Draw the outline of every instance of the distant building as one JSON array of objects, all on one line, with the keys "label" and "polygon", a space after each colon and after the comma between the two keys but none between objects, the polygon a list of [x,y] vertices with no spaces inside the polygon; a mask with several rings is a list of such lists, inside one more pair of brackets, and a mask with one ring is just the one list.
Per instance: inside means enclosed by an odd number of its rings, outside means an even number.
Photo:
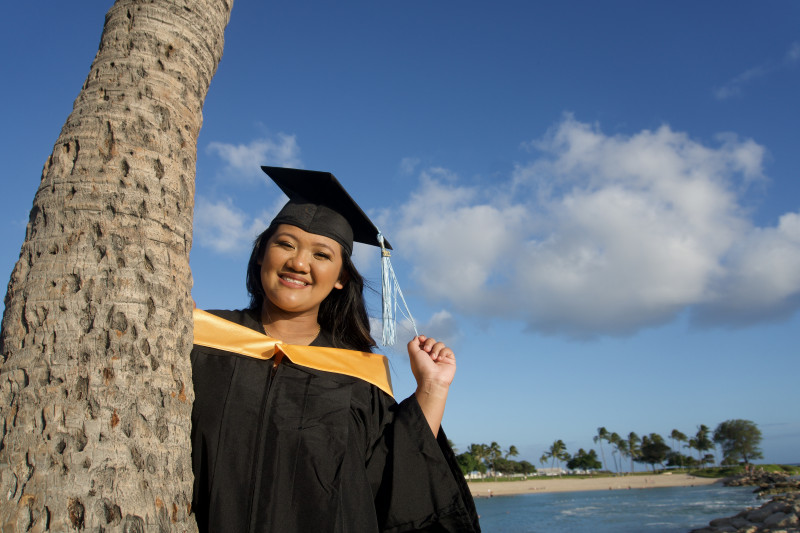
[{"label": "distant building", "polygon": [[564,475],[568,472],[562,468],[537,468],[535,475],[544,476],[555,476]]}]

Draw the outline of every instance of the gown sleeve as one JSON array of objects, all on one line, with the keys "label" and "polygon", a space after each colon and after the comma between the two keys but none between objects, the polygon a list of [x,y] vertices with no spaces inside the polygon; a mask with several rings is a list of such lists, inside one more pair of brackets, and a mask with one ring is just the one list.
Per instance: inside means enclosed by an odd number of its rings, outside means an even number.
[{"label": "gown sleeve", "polygon": [[480,527],[472,496],[442,429],[435,439],[414,394],[399,404],[386,395],[377,390],[374,407],[377,421],[377,434],[368,453],[366,467],[375,498],[375,506],[380,530],[389,533],[412,531],[439,532],[480,532]]}]

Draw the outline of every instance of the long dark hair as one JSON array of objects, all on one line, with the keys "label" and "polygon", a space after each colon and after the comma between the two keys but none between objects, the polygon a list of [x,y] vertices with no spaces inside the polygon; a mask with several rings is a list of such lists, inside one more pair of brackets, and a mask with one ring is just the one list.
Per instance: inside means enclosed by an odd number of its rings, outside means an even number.
[{"label": "long dark hair", "polygon": [[[343,267],[347,280],[342,289],[335,289],[321,302],[318,315],[318,321],[322,329],[330,333],[335,347],[369,351],[377,345],[370,333],[370,324],[363,295],[364,281],[348,254],[342,249]],[[269,240],[275,233],[278,225],[271,225],[255,239],[247,269],[246,285],[250,298],[249,308],[260,317],[265,296],[261,281],[261,267],[259,263],[263,257]]]}]

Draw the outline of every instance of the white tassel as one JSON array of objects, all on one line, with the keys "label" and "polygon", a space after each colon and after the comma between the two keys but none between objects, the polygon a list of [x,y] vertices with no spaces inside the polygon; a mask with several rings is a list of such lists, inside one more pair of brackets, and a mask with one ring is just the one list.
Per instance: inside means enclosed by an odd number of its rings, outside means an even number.
[{"label": "white tassel", "polygon": [[405,301],[396,276],[393,270],[390,260],[390,251],[385,247],[383,235],[378,233],[377,237],[381,248],[382,310],[382,345],[389,346],[394,344],[396,340],[396,316],[398,297],[405,310],[404,316],[409,319],[416,336],[418,334],[415,322]]}]

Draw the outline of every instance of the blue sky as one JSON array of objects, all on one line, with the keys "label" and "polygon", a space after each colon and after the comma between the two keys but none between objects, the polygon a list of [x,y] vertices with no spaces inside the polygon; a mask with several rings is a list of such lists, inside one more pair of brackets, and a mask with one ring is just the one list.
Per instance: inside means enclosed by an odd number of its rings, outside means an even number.
[{"label": "blue sky", "polygon": [[[225,54],[207,97],[198,151],[195,233],[191,259],[198,305],[207,309],[245,306],[244,274],[249,242],[284,202],[258,169],[262,163],[332,171],[371,215],[395,247],[392,261],[420,329],[453,345],[460,365],[443,426],[462,451],[472,442],[514,444],[531,463],[556,439],[564,439],[570,452],[589,447],[599,425],[621,434],[681,431],[688,434],[731,418],[753,419],[763,431],[766,461],[800,462],[800,350],[797,346],[800,299],[800,104],[800,5],[796,2],[401,2],[236,2],[227,32]],[[76,3],[16,2],[7,7],[0,34],[4,51],[0,153],[4,161],[0,264],[7,277],[17,257],[40,172],[94,58],[109,0]],[[390,348],[396,392],[404,397],[414,389],[403,351]],[[379,254],[360,246],[354,254],[362,274],[379,286]]]}]

